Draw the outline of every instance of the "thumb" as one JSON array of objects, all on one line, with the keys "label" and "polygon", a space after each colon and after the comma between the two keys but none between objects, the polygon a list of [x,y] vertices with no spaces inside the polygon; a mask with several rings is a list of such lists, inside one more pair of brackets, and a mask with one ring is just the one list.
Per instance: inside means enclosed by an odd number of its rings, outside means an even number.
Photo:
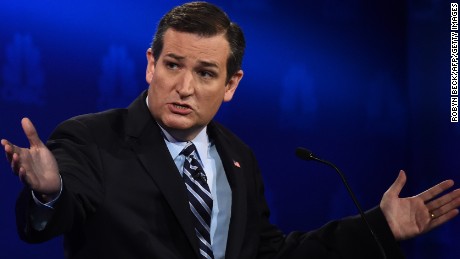
[{"label": "thumb", "polygon": [[29,141],[31,147],[35,147],[42,146],[43,144],[39,137],[37,132],[34,126],[30,120],[31,119],[25,118],[24,117],[21,121],[21,124],[24,132]]},{"label": "thumb", "polygon": [[390,187],[387,192],[388,193],[395,196],[399,197],[399,195],[406,182],[407,178],[405,172],[402,170],[400,170],[399,174],[396,180],[395,181]]}]

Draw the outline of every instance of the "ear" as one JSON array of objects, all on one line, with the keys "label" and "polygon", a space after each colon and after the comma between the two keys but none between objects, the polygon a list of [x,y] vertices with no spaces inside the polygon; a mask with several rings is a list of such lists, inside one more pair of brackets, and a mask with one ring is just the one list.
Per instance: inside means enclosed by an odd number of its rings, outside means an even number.
[{"label": "ear", "polygon": [[146,76],[146,80],[149,85],[150,85],[151,81],[152,81],[153,75],[155,68],[155,61],[153,55],[152,49],[150,48],[149,48],[146,53],[147,61]]},{"label": "ear", "polygon": [[241,79],[242,79],[243,75],[244,74],[242,70],[239,70],[231,77],[229,81],[225,87],[224,102],[229,102],[232,98]]}]

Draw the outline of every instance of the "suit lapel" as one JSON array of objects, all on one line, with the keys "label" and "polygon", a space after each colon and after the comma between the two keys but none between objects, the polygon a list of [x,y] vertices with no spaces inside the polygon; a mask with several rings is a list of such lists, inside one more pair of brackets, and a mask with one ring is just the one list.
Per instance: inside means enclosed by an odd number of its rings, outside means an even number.
[{"label": "suit lapel", "polygon": [[[172,159],[164,141],[161,130],[152,117],[145,103],[146,91],[141,96],[132,103],[128,108],[128,116],[126,126],[126,132],[127,142],[153,180],[164,195],[166,200],[171,207],[179,223],[183,229],[188,239],[196,254],[200,254],[197,241],[190,212],[187,195],[183,181]],[[240,253],[244,239],[247,220],[247,200],[246,185],[244,175],[244,165],[239,164],[241,160],[236,150],[232,149],[233,145],[232,141],[219,128],[213,121],[208,125],[208,135],[214,140],[232,191],[232,200],[231,217],[227,242],[226,255],[226,259],[236,259]]]},{"label": "suit lapel", "polygon": [[134,101],[128,109],[128,118],[126,128],[128,142],[135,153],[146,170],[163,194],[166,200],[171,207],[178,221],[183,229],[197,255],[199,250],[197,241],[190,212],[187,195],[185,189],[184,183],[170,154],[164,141],[161,130],[152,117],[145,103],[146,94],[145,92],[135,101]]},{"label": "suit lapel", "polygon": [[247,200],[246,185],[243,173],[244,173],[244,165],[238,164],[242,161],[236,151],[232,149],[234,144],[218,127],[213,121],[208,126],[208,133],[215,142],[218,153],[223,164],[226,175],[232,191],[232,200],[231,217],[228,236],[226,252],[226,259],[234,259],[238,258],[244,239],[247,220]]}]

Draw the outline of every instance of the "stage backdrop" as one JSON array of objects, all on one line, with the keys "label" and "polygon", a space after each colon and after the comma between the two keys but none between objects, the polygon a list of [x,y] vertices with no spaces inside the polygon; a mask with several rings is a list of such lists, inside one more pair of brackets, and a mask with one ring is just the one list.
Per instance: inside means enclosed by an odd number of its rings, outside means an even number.
[{"label": "stage backdrop", "polygon": [[[245,74],[233,101],[224,105],[216,118],[235,132],[255,150],[265,179],[266,195],[272,211],[272,221],[284,231],[315,229],[330,220],[357,213],[337,174],[325,166],[298,160],[293,153],[298,145],[307,147],[323,158],[334,162],[343,170],[365,210],[377,205],[382,195],[396,177],[400,168],[407,171],[408,181],[402,195],[413,195],[446,178],[452,178],[460,183],[460,124],[450,122],[450,2],[441,0],[317,1],[267,0],[215,0],[245,30],[247,49],[243,66]],[[125,107],[147,86],[145,79],[145,52],[150,43],[158,21],[165,12],[183,2],[175,0],[90,0],[70,1],[1,0],[0,8],[0,136],[27,145],[20,126],[20,118],[29,116],[35,124],[42,138],[46,138],[58,123],[75,115],[99,111],[112,107]],[[16,232],[14,210],[16,197],[22,186],[5,161],[0,163],[0,258],[62,258],[62,239],[58,238],[40,245],[29,245],[20,241]],[[460,218],[428,234],[402,244],[408,258],[460,258]]]}]

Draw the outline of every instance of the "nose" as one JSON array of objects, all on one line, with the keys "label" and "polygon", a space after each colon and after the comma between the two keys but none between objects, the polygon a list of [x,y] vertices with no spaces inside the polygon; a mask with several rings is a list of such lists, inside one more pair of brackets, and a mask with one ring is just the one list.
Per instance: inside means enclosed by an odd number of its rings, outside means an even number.
[{"label": "nose", "polygon": [[181,74],[176,83],[176,92],[182,97],[186,97],[192,95],[194,92],[194,86],[193,77],[192,73],[183,71],[185,72]]}]

